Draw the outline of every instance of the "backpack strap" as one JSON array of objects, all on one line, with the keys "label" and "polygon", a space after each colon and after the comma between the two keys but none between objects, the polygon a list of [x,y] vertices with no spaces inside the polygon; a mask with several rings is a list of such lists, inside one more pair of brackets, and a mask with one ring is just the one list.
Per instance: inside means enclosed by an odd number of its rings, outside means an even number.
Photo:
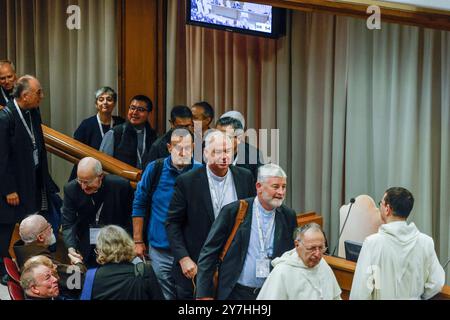
[{"label": "backpack strap", "polygon": [[247,214],[248,202],[244,200],[240,200],[240,202],[238,212],[236,216],[235,223],[233,227],[232,231],[219,257],[220,262],[222,262],[232,242],[239,227],[245,218],[246,214]]},{"label": "backpack strap", "polygon": [[[153,195],[157,188],[159,183],[164,165],[164,158],[161,158],[156,160],[155,159],[153,169],[150,176],[151,184],[150,191],[148,197],[151,203]],[[146,215],[144,218],[144,227],[148,226],[148,224],[150,219],[151,211],[151,205],[150,205],[147,210]],[[146,243],[148,243],[147,234],[148,233],[144,232],[144,239]]]},{"label": "backpack strap", "polygon": [[85,280],[80,298],[80,300],[91,300],[92,298],[92,294],[93,284],[96,272],[97,272],[98,268],[92,268],[94,269],[89,269],[86,273]]}]

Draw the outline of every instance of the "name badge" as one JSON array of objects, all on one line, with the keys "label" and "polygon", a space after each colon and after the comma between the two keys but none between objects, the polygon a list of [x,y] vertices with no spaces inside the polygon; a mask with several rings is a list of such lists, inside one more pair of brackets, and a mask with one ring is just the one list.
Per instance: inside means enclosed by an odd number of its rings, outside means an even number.
[{"label": "name badge", "polygon": [[36,168],[39,164],[39,155],[38,150],[37,148],[33,150],[33,155],[34,165]]},{"label": "name badge", "polygon": [[90,235],[90,243],[91,245],[95,245],[97,244],[97,240],[100,229],[101,228],[91,228],[89,229]]},{"label": "name badge", "polygon": [[259,278],[267,278],[270,272],[270,260],[266,258],[267,259],[257,259],[256,262],[256,277]]}]

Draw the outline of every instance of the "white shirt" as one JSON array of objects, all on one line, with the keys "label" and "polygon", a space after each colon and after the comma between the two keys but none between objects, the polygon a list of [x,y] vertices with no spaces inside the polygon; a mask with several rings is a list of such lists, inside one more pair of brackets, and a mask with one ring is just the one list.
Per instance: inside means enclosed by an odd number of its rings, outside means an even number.
[{"label": "white shirt", "polygon": [[221,209],[226,205],[230,203],[238,200],[232,173],[230,169],[228,169],[227,174],[223,177],[216,176],[209,168],[210,167],[206,166],[207,170],[207,174],[209,186],[214,213],[216,219],[219,214]]},{"label": "white shirt", "polygon": [[359,256],[353,280],[350,299],[428,299],[439,293],[445,283],[445,273],[436,256],[433,239],[419,231],[413,222],[408,225],[405,220],[381,225],[377,233],[366,238]]}]

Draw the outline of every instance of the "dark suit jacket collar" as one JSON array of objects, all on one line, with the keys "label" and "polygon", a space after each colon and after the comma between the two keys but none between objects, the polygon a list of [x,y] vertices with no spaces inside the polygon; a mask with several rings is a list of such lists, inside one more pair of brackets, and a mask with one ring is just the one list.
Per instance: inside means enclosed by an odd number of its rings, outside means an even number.
[{"label": "dark suit jacket collar", "polygon": [[210,218],[211,222],[214,222],[215,218],[209,185],[206,168],[206,166],[202,166],[198,171],[198,175],[197,175],[195,180],[196,180],[193,185],[199,188],[199,193],[203,199],[203,203],[207,211],[208,217]]}]

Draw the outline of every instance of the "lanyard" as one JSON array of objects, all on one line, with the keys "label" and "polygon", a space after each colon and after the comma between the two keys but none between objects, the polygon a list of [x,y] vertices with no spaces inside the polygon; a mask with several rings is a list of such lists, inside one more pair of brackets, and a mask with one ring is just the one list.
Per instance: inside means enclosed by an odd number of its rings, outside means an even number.
[{"label": "lanyard", "polygon": [[9,101],[9,100],[5,92],[1,86],[0,89],[2,92],[2,94],[7,104]]},{"label": "lanyard", "polygon": [[225,192],[227,187],[228,179],[230,172],[228,171],[225,177],[222,188],[219,188],[222,190],[217,190],[209,169],[207,169],[207,174],[208,180],[212,193],[212,197],[214,209],[215,212],[219,213],[222,207],[223,202],[225,197]]},{"label": "lanyard", "polygon": [[31,113],[29,113],[31,130],[28,126],[18,105],[15,99],[14,102],[17,111],[26,130],[31,139],[33,145],[33,149],[36,149],[36,142],[35,135],[34,135],[32,122]]},{"label": "lanyard", "polygon": [[270,237],[271,232],[274,224],[275,218],[275,213],[273,213],[267,229],[266,230],[265,237],[263,237],[263,232],[261,224],[259,214],[260,214],[259,201],[256,205],[256,215],[258,230],[258,234],[261,252],[264,256],[264,254],[268,255],[267,248],[267,242]]},{"label": "lanyard", "polygon": [[[144,126],[144,135],[143,140],[142,151],[143,152],[139,153],[139,147],[137,147],[137,155],[140,167],[142,168],[142,158],[144,154],[146,147],[146,129]],[[138,144],[139,146],[139,143]]]},{"label": "lanyard", "polygon": [[[96,226],[100,225],[99,224],[99,221],[102,209],[103,209],[104,202],[102,202],[96,214],[95,220],[96,222]],[[95,201],[92,199],[91,199],[94,206],[95,208]]]},{"label": "lanyard", "polygon": [[[103,127],[100,120],[99,114],[97,112],[97,120],[99,127],[102,138],[103,138],[105,134],[103,130]],[[112,117],[111,119],[110,128],[113,128],[114,121]]]}]

